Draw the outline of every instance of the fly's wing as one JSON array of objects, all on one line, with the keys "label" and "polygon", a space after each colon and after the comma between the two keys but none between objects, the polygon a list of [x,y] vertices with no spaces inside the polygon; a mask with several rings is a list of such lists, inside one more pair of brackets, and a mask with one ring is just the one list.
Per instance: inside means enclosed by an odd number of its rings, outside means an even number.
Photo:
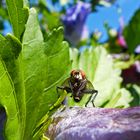
[{"label": "fly's wing", "polygon": [[94,89],[94,87],[92,83],[88,80],[87,79],[86,90],[90,89]]},{"label": "fly's wing", "polygon": [[67,78],[62,84],[61,86],[65,87],[69,87],[69,82],[70,78]]}]

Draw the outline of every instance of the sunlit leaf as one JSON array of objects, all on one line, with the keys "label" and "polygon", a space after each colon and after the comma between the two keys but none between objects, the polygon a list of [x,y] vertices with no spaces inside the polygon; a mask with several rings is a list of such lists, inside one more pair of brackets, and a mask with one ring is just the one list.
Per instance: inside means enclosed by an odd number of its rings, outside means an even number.
[{"label": "sunlit leaf", "polygon": [[19,109],[17,105],[17,101],[15,93],[13,84],[9,75],[5,66],[4,62],[3,62],[0,57],[0,105],[3,106],[6,112],[7,116],[7,120],[5,128],[5,133],[4,131],[5,139],[8,140],[19,140],[21,137],[21,123],[19,119]]},{"label": "sunlit leaf", "polygon": [[[106,104],[114,98],[116,98],[115,95],[116,97],[118,93],[118,89],[119,91],[121,87],[120,87],[122,79],[121,80],[120,73],[121,71],[118,69],[114,68],[113,60],[112,59],[107,53],[103,47],[98,47],[94,49],[93,48],[87,49],[79,54],[78,55],[78,51],[75,49],[71,50],[71,58],[73,62],[73,69],[82,69],[86,72],[87,76],[88,79],[92,82],[95,89],[99,92],[96,99],[95,100],[95,105],[98,106],[103,106]],[[84,101],[80,103],[82,104],[78,104],[74,103],[72,99],[70,97],[70,104],[82,105],[87,101],[87,97],[85,96],[83,100]],[[122,106],[123,104],[126,108],[125,104],[127,103],[122,103]],[[126,96],[128,95],[128,99],[130,97],[128,93]],[[131,100],[127,100],[128,104],[130,101]],[[113,104],[112,108],[114,106]],[[119,100],[121,99],[120,97]],[[117,100],[116,103],[118,102]]]},{"label": "sunlit leaf", "polygon": [[[14,36],[8,35],[4,37],[0,35],[0,56],[4,62],[6,71],[1,73],[3,75],[0,77],[0,81],[6,75],[8,75],[11,83],[12,91],[10,95],[6,95],[6,102],[3,95],[4,91],[7,92],[8,88],[4,82],[5,81],[1,81],[0,88],[1,88],[0,93],[1,98],[0,100],[0,104],[5,107],[6,111],[8,110],[6,117],[11,120],[14,118],[12,115],[15,116],[15,124],[11,126],[9,122],[6,122],[5,132],[5,136],[8,140],[12,139],[13,140],[33,140],[34,130],[36,129],[37,125],[40,121],[42,119],[57,100],[59,96],[57,95],[56,90],[56,85],[60,85],[67,76],[69,72],[70,67],[69,50],[67,42],[63,42],[63,29],[62,27],[55,29],[48,35],[47,42],[44,41],[39,25],[37,15],[35,9],[31,9],[29,18],[27,22],[26,29],[23,38],[23,44],[21,44],[19,40]],[[39,135],[34,139],[39,139],[40,135]],[[14,114],[10,115],[10,110]],[[13,133],[9,132],[12,131]]]},{"label": "sunlit leaf", "polygon": [[54,29],[50,34],[47,39],[47,42],[44,42],[43,39],[37,19],[37,14],[35,10],[36,9],[31,9],[29,18],[27,22],[25,33],[23,37],[23,49],[22,53],[23,59],[24,80],[25,84],[26,102],[26,127],[25,132],[24,139],[31,139],[33,135],[33,132],[37,124],[47,112],[52,105],[57,101],[58,97],[57,93],[56,92],[56,85],[60,84],[66,77],[68,73],[70,66],[69,53],[68,44],[65,42],[63,42],[63,30],[62,28]]},{"label": "sunlit leaf", "polygon": [[[15,92],[15,94],[14,96],[16,101],[16,105],[19,110],[18,111],[19,115],[18,117],[20,121],[21,128],[20,129],[22,133],[20,133],[20,137],[22,137],[24,131],[25,117],[25,98],[24,87],[24,83],[22,69],[21,54],[20,56],[21,48],[21,44],[17,38],[9,34],[5,37],[4,37],[0,35],[0,56],[3,60],[7,69],[7,74],[8,72],[10,76],[13,83],[14,88]],[[15,138],[16,140],[16,135]]]},{"label": "sunlit leaf", "polygon": [[28,9],[27,7],[23,7],[23,0],[6,0],[6,2],[8,10],[9,16],[13,29],[14,35],[19,39],[21,39],[22,35],[24,31],[26,22],[28,17]]}]

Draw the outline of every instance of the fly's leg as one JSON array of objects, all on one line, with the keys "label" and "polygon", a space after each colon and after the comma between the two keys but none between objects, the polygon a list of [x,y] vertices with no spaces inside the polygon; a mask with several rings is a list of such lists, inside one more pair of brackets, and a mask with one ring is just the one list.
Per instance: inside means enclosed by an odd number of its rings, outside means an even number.
[{"label": "fly's leg", "polygon": [[[71,92],[71,88],[66,86],[57,86],[57,88],[56,88],[59,98],[62,96],[63,96],[64,93],[60,92],[62,93],[60,95],[58,90],[63,90],[63,92],[65,92],[70,93]],[[63,101],[60,102],[65,105],[67,103],[66,98],[66,94],[63,100]]]},{"label": "fly's leg", "polygon": [[60,89],[61,90],[65,90],[65,87],[63,86],[57,86],[56,89],[58,97],[60,97],[59,90]]},{"label": "fly's leg", "polygon": [[71,92],[71,88],[64,86],[57,86],[56,89],[58,95],[60,96],[59,91],[58,93],[59,88],[60,90],[64,90],[68,93]]},{"label": "fly's leg", "polygon": [[[98,93],[98,91],[93,89],[89,89],[81,91],[86,94],[91,94],[91,95],[85,105],[86,108],[87,106],[87,105],[91,100],[93,107],[95,107],[94,102],[95,99]],[[95,94],[94,96],[92,95]]]},{"label": "fly's leg", "polygon": [[[59,98],[58,99],[53,106],[49,109],[50,111],[57,107],[61,105],[62,102],[64,102],[67,94],[70,90],[70,88],[69,87],[61,86],[60,87],[58,86],[57,85],[56,90],[57,91]],[[63,93],[62,91],[60,95],[58,90],[60,90],[58,89],[63,90]]]},{"label": "fly's leg", "polygon": [[[61,95],[59,94],[58,89],[60,89],[64,91],[64,89],[67,93],[71,93],[72,91],[71,87],[63,86],[57,86],[57,88],[56,89],[59,96],[59,98],[62,94]],[[66,97],[63,102],[63,104],[66,104]]]},{"label": "fly's leg", "polygon": [[73,97],[74,93],[72,85],[70,81],[69,82],[70,92],[73,94],[69,97]]}]

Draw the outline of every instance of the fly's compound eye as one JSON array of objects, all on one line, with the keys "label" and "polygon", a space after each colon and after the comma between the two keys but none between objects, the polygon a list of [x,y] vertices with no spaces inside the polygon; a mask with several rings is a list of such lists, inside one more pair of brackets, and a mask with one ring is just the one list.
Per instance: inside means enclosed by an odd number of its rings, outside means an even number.
[{"label": "fly's compound eye", "polygon": [[82,75],[82,79],[85,79],[86,77],[86,75],[84,71],[80,70],[80,74]]},{"label": "fly's compound eye", "polygon": [[86,78],[85,72],[81,70],[72,70],[71,73],[71,77],[74,77],[76,79],[80,79],[81,80]]},{"label": "fly's compound eye", "polygon": [[70,76],[71,74],[71,77],[75,75],[76,70],[72,70]]}]

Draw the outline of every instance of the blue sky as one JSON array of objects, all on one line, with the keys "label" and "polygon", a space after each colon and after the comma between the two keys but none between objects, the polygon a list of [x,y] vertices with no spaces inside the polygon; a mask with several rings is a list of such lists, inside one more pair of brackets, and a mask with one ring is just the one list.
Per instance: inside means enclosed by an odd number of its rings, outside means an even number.
[{"label": "blue sky", "polygon": [[[124,23],[127,24],[130,19],[133,15],[135,11],[139,8],[140,8],[140,0],[117,0],[115,4],[112,6],[107,8],[105,7],[97,7],[98,12],[90,14],[88,18],[86,23],[88,27],[89,31],[89,32],[93,32],[96,28],[97,29],[102,32],[102,36],[100,41],[105,41],[107,39],[107,35],[104,27],[103,24],[106,20],[108,22],[109,26],[113,28],[118,29],[119,25],[119,20],[118,20],[120,16],[123,16],[124,19]],[[121,9],[122,12],[118,12],[118,4]]]},{"label": "blue sky", "polygon": [[[98,12],[91,13],[88,17],[86,24],[88,28],[90,33],[94,31],[97,29],[102,32],[101,42],[106,40],[107,38],[106,30],[105,29],[103,25],[104,22],[107,21],[110,27],[117,29],[119,26],[119,22],[118,20],[121,15],[122,17],[123,15],[125,24],[127,24],[130,19],[133,15],[135,11],[139,8],[140,8],[140,0],[116,0],[116,3],[112,6],[107,8],[105,7],[97,7]],[[6,34],[8,32],[12,32],[12,31],[8,23],[9,22],[5,22],[6,31],[5,29],[4,34]],[[120,13],[118,13],[117,4],[120,7],[122,12]],[[51,7],[51,0],[47,0],[48,3]],[[57,7],[54,8],[58,8],[57,11],[59,8],[58,4]],[[32,1],[35,2],[37,2],[37,0]]]}]

